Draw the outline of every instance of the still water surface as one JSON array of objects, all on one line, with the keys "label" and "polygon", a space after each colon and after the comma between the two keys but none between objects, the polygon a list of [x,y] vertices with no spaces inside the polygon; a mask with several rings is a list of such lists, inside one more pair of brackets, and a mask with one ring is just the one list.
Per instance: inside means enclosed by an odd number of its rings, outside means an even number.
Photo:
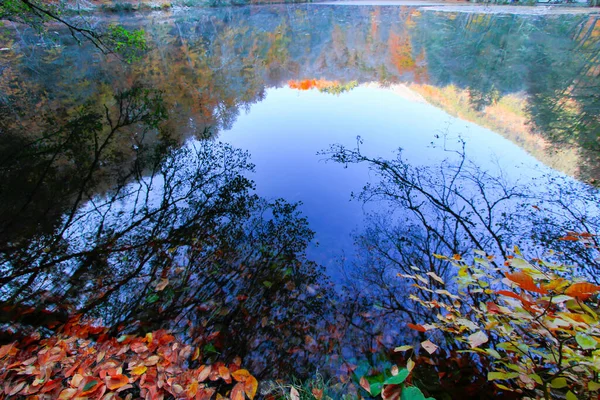
[{"label": "still water surface", "polygon": [[[342,315],[364,316],[385,310],[385,320],[363,321],[391,347],[396,343],[399,328],[391,314],[402,320],[406,289],[395,274],[408,265],[437,269],[432,253],[468,252],[477,247],[503,256],[515,243],[534,252],[571,229],[593,231],[598,224],[597,191],[587,183],[598,179],[600,35],[598,15],[518,15],[449,13],[404,6],[341,6],[313,4],[177,10],[147,14],[92,16],[94,23],[117,22],[148,31],[151,49],[130,63],[100,54],[90,45],[76,46],[65,32],[58,31],[51,42],[20,29],[1,32],[10,50],[0,53],[2,100],[2,164],[0,292],[4,304],[51,308],[60,320],[63,312],[82,312],[124,331],[144,330],[162,326],[179,329],[204,346],[208,358],[243,356],[258,376],[275,376],[289,372],[307,373],[332,351],[331,338],[354,337],[338,331],[351,325]],[[402,151],[395,170],[425,192],[408,191],[370,162],[333,162],[344,150],[327,150],[335,143],[359,151],[373,160],[393,160]],[[364,193],[370,201],[350,200],[369,182],[380,189]],[[598,263],[578,253],[566,253],[572,263]],[[464,230],[449,210],[455,210],[472,230]],[[453,272],[441,266],[437,273],[451,277]],[[373,338],[364,336],[356,342],[366,344]],[[276,199],[302,204],[295,208]]]}]

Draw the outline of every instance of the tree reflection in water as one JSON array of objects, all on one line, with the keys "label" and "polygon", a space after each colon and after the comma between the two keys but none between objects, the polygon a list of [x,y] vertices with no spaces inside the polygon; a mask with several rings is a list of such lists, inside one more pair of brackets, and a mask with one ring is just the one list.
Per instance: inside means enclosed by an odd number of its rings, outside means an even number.
[{"label": "tree reflection in water", "polygon": [[[283,200],[267,201],[252,193],[253,182],[245,176],[254,169],[247,153],[215,141],[193,141],[181,148],[171,148],[167,131],[158,132],[167,117],[158,93],[138,87],[118,95],[114,104],[103,113],[87,110],[54,133],[34,138],[20,153],[7,146],[3,156],[2,176],[14,184],[3,191],[3,245],[0,256],[2,317],[6,334],[40,329],[52,322],[65,321],[70,314],[85,314],[111,326],[113,334],[168,328],[185,335],[204,350],[205,356],[228,360],[241,355],[258,377],[294,370],[301,374],[307,359],[318,357],[316,335],[330,295],[328,283],[318,266],[306,259],[303,253],[313,234],[296,206]],[[130,139],[134,157],[114,151],[117,141],[120,149]],[[20,230],[13,227],[26,227],[25,219],[36,221],[45,229]],[[53,197],[58,187],[64,188],[60,198]]]}]

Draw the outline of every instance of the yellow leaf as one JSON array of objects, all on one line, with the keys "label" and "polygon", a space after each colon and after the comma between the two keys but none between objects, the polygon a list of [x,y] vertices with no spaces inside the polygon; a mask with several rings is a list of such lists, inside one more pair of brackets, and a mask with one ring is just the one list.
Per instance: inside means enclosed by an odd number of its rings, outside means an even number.
[{"label": "yellow leaf", "polygon": [[409,359],[407,362],[407,363],[406,367],[409,373],[414,369],[415,363],[412,359]]},{"label": "yellow leaf", "polygon": [[131,372],[132,375],[140,375],[144,374],[147,370],[147,367],[144,365],[139,365],[132,369]]}]

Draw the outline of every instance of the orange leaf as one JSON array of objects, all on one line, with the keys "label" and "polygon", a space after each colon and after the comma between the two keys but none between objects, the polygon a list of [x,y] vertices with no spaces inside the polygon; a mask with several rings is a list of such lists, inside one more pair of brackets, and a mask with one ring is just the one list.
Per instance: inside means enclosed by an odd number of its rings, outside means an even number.
[{"label": "orange leaf", "polygon": [[258,381],[253,376],[249,376],[245,383],[244,384],[244,393],[245,391],[247,397],[252,400],[255,396],[258,388]]},{"label": "orange leaf", "polygon": [[[13,342],[13,343],[5,345],[0,347],[0,359],[4,358],[7,355],[14,355],[16,352],[16,348],[15,346],[16,342]],[[15,349],[13,352],[13,348]]]},{"label": "orange leaf", "polygon": [[580,240],[576,237],[572,236],[564,236],[566,237],[562,237],[557,240],[566,241],[576,241]]},{"label": "orange leaf", "polygon": [[537,287],[532,277],[529,275],[521,271],[513,273],[505,273],[506,278],[515,283],[521,288],[525,290],[542,294],[547,294],[547,290]]},{"label": "orange leaf", "polygon": [[313,395],[316,399],[317,400],[322,400],[323,394],[323,390],[321,389],[312,388],[311,391]]},{"label": "orange leaf", "polygon": [[231,373],[231,375],[236,381],[241,382],[246,382],[247,378],[251,376],[251,375],[248,370],[244,369],[240,369],[236,371]]},{"label": "orange leaf", "polygon": [[199,400],[211,400],[215,392],[215,389],[213,388],[203,388],[205,389],[200,389],[200,390],[196,396],[196,399]]},{"label": "orange leaf", "polygon": [[223,365],[218,367],[218,371],[219,375],[221,378],[222,379],[228,383],[231,383],[231,376],[228,368]]},{"label": "orange leaf", "polygon": [[198,370],[198,381],[201,382],[205,381],[209,376],[211,373],[211,369],[212,369],[210,365],[202,365]]},{"label": "orange leaf", "polygon": [[128,384],[130,379],[126,376],[121,374],[119,375],[109,376],[105,378],[106,385],[109,390],[116,390]]},{"label": "orange leaf", "polygon": [[233,388],[231,391],[230,398],[232,400],[244,400],[244,384],[242,383],[237,383]]},{"label": "orange leaf", "polygon": [[416,325],[411,323],[407,323],[407,327],[408,327],[411,329],[421,332],[425,332],[428,330],[425,328],[421,325]]},{"label": "orange leaf", "polygon": [[191,360],[194,361],[199,358],[200,354],[200,349],[201,348],[197,347],[195,349]]},{"label": "orange leaf", "polygon": [[97,378],[90,376],[86,376],[80,383],[79,388],[78,388],[81,392],[81,396],[86,396],[96,391],[105,385]]},{"label": "orange leaf", "polygon": [[199,384],[197,380],[193,379],[186,392],[189,398],[191,398],[195,397],[199,389]]},{"label": "orange leaf", "polygon": [[582,301],[586,300],[594,294],[600,290],[600,286],[585,282],[580,282],[571,285],[565,290],[565,294],[572,297],[576,298]]}]

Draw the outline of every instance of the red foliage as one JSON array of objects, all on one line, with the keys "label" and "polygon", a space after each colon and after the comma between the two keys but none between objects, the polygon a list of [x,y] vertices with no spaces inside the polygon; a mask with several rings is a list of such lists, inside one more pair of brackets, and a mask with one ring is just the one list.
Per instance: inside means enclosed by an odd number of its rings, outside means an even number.
[{"label": "red foliage", "polygon": [[[247,370],[241,369],[239,359],[228,366],[222,363],[189,367],[199,356],[199,351],[179,341],[172,335],[163,330],[148,333],[145,337],[131,335],[114,338],[108,336],[106,328],[91,326],[75,320],[65,325],[57,334],[43,339],[33,337],[26,341],[14,342],[0,347],[0,399],[19,396],[35,399],[120,399],[130,393],[145,399],[159,399],[172,396],[179,399],[209,399],[218,391],[238,400],[255,397],[258,384],[256,380]],[[230,391],[233,380],[237,382]],[[90,334],[96,336],[95,340],[90,338]]]}]

